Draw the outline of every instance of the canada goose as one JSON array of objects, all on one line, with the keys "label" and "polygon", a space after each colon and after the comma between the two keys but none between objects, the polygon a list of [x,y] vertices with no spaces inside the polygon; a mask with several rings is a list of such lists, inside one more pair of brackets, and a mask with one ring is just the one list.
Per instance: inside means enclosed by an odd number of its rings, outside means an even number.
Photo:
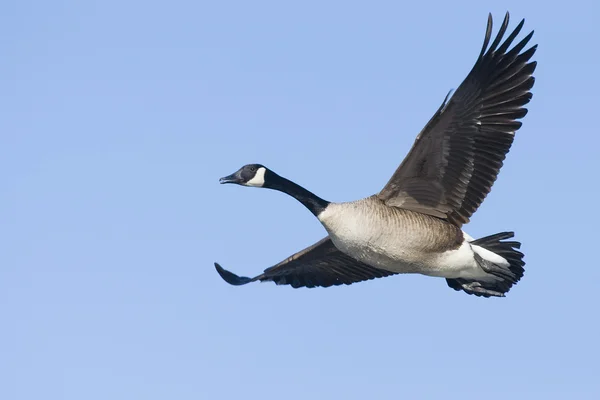
[{"label": "canada goose", "polygon": [[474,66],[451,98],[448,94],[437,111],[418,135],[411,150],[383,189],[377,194],[353,202],[333,203],[320,198],[297,184],[282,177],[259,163],[246,165],[233,174],[220,179],[220,183],[234,183],[239,185],[273,189],[294,197],[313,213],[326,229],[328,236],[252,278],[238,276],[214,264],[223,280],[233,285],[241,285],[255,281],[270,281],[295,287],[324,287],[346,284],[403,273],[415,273],[445,278],[451,288],[479,296],[503,296],[523,277],[525,265],[518,241],[504,241],[513,237],[513,232],[504,232],[474,240],[461,229],[489,193],[521,124],[518,120],[527,114],[526,104],[531,100],[536,62],[530,62],[538,45],[522,51],[533,36],[533,31],[509,50],[524,23],[523,19],[501,45],[509,21],[507,13],[495,39],[489,47],[492,28],[492,15],[488,16],[486,33],[481,52]]}]

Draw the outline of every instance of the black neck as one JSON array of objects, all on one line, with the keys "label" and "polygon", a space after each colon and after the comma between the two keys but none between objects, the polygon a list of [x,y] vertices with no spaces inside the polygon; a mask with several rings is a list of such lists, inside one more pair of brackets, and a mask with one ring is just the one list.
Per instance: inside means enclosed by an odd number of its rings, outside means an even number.
[{"label": "black neck", "polygon": [[297,184],[270,171],[266,177],[266,182],[263,187],[283,192],[293,197],[300,202],[313,213],[313,215],[317,216],[328,206],[330,202],[324,200]]}]

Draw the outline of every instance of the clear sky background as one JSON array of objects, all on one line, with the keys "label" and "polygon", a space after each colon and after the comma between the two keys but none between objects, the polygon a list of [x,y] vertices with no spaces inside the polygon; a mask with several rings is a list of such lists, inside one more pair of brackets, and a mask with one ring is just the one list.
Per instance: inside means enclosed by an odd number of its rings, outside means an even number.
[{"label": "clear sky background", "polygon": [[[557,398],[600,399],[598,208],[600,58],[598,1],[543,2],[503,1],[402,2],[240,1],[11,1],[3,2],[0,23],[0,399],[246,399]],[[397,276],[344,287],[296,290],[267,283],[234,288],[222,281],[213,268],[214,260],[243,275],[253,275],[324,236],[324,229],[300,203],[278,192],[219,185],[218,178],[257,161],[332,201],[347,201],[374,194],[385,184],[449,89],[458,87],[480,52],[488,11],[494,15],[497,28],[507,9],[512,13],[511,28],[526,17],[524,34],[535,28],[538,67],[530,110],[493,190],[465,230],[474,237],[514,229],[526,255],[526,276],[504,299],[482,299],[449,289],[444,280],[419,276]]]}]

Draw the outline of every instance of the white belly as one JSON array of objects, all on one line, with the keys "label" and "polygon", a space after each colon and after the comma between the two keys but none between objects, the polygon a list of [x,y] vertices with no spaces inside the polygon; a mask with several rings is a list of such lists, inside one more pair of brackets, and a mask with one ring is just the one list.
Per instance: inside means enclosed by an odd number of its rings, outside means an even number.
[{"label": "white belly", "polygon": [[437,253],[419,253],[409,246],[405,246],[401,242],[393,246],[389,246],[389,242],[372,241],[370,242],[356,241],[351,238],[329,233],[332,241],[338,249],[356,259],[374,267],[398,273],[419,273],[424,275],[451,278],[478,278],[486,275],[478,266],[474,258],[474,254],[469,243],[465,241],[458,249]]},{"label": "white belly", "polygon": [[426,226],[404,226],[395,222],[391,226],[389,218],[377,218],[377,213],[369,212],[339,212],[347,204],[341,203],[339,208],[326,209],[319,217],[336,247],[343,252],[364,263],[374,267],[398,273],[418,273],[426,275],[450,278],[464,277],[485,274],[477,264],[470,244],[465,240],[458,249],[445,251],[436,251],[427,242],[429,234]]}]

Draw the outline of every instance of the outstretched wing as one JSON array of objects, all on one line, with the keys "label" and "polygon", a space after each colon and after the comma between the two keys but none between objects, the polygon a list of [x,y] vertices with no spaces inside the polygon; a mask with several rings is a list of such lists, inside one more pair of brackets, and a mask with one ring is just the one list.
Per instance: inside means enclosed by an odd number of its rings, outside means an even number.
[{"label": "outstretched wing", "polygon": [[526,104],[533,98],[530,90],[534,84],[533,74],[537,62],[529,62],[536,50],[537,44],[522,52],[533,35],[533,31],[511,49],[509,48],[523,27],[524,19],[500,46],[510,18],[507,13],[495,39],[488,49],[492,28],[492,18],[489,14],[484,43],[478,59],[473,68],[450,99],[446,99],[418,136],[410,152],[383,189],[378,195],[386,204],[443,218],[459,226],[467,222],[490,191],[513,141],[515,132],[522,126],[518,120],[527,114]]},{"label": "outstretched wing", "polygon": [[219,264],[215,263],[216,270],[224,280],[233,285],[242,285],[256,281],[272,281],[279,285],[290,285],[295,288],[304,287],[312,288],[317,286],[326,287],[344,284],[348,285],[357,282],[394,275],[395,273],[371,267],[343,253],[336,248],[328,236],[313,245],[295,254],[274,266],[267,269],[261,274],[253,278],[239,276],[222,268]]}]

